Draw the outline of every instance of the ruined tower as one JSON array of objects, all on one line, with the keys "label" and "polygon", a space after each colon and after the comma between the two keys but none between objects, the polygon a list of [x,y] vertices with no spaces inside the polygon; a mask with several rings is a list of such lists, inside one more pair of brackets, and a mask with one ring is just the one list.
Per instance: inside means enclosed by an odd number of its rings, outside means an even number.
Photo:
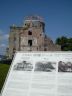
[{"label": "ruined tower", "polygon": [[54,44],[52,40],[46,36],[45,31],[45,24],[42,18],[38,16],[29,16],[27,17],[26,17],[24,22],[22,26],[20,27],[18,27],[14,25],[10,27],[9,42],[9,57],[12,58],[12,57],[16,51],[58,51],[60,50],[60,46]]}]

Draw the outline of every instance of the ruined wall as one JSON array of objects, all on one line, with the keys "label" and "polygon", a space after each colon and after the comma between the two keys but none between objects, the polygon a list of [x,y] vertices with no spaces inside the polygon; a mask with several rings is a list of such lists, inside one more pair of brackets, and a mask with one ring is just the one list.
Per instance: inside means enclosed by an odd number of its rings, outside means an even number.
[{"label": "ruined wall", "polygon": [[45,26],[44,22],[42,22],[38,20],[25,20],[25,21],[22,27],[11,26],[10,28],[9,41],[9,58],[12,58],[15,52],[18,51],[60,51],[61,50],[60,46],[54,44],[52,40],[45,35]]}]

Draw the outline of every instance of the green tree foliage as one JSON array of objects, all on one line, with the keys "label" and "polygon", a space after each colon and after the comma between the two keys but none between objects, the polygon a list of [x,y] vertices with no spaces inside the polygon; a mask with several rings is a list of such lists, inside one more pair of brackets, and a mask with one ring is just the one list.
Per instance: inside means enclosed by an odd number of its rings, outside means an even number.
[{"label": "green tree foliage", "polygon": [[61,37],[59,37],[57,38],[55,43],[59,45],[61,45],[61,50],[64,51],[72,51],[72,38],[68,38],[63,36]]}]

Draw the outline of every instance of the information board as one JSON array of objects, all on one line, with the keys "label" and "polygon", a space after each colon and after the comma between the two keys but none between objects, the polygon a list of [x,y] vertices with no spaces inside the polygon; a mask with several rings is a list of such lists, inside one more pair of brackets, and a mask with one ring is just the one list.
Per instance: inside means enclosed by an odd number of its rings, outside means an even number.
[{"label": "information board", "polygon": [[15,56],[10,68],[6,79],[1,93],[1,96],[72,96],[72,52],[17,52],[15,55]]}]

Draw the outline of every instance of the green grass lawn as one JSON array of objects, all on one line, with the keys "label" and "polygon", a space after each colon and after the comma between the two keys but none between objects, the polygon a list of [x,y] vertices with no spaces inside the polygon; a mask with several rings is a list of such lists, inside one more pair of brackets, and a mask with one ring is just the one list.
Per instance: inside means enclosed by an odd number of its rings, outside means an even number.
[{"label": "green grass lawn", "polygon": [[10,65],[4,64],[0,64],[0,92],[1,90],[3,85],[8,72]]}]

